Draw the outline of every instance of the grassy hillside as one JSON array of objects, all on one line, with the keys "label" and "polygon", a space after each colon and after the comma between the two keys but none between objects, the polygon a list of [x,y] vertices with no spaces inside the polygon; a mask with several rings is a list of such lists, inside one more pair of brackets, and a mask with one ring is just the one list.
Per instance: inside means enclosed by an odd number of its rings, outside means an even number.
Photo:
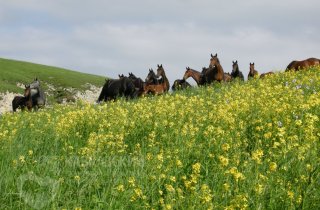
[{"label": "grassy hillside", "polygon": [[0,92],[10,91],[11,92],[21,92],[21,89],[16,86],[17,83],[27,84],[33,81],[34,78],[36,77],[43,82],[44,88],[49,84],[54,86],[56,88],[74,88],[80,90],[84,90],[88,88],[86,85],[88,83],[92,84],[96,86],[102,86],[104,82],[104,77],[88,74],[78,72],[54,67],[31,63],[19,61],[4,59],[0,58]]},{"label": "grassy hillside", "polygon": [[320,209],[320,67],[305,71],[280,73],[261,79],[202,87],[156,97],[147,97],[131,101],[120,100],[100,105],[81,102],[75,105],[60,106],[31,113],[3,114],[0,119],[0,209]]}]

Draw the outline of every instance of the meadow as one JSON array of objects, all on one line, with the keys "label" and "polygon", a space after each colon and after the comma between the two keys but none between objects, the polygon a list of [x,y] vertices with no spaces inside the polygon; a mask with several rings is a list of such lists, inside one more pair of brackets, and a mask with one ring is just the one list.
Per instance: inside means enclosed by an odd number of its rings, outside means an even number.
[{"label": "meadow", "polygon": [[155,97],[146,97],[130,101],[121,100],[102,104],[91,104],[80,101],[72,105],[59,105],[36,112],[8,113],[0,116],[0,209],[206,209],[320,209],[320,119],[320,67],[314,67],[305,71],[278,73],[265,78],[227,84],[216,84],[206,87],[199,87]]}]

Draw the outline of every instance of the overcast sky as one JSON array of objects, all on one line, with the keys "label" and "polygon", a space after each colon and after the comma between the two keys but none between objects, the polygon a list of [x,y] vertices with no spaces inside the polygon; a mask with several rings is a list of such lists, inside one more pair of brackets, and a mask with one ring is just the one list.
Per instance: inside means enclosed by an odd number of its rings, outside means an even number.
[{"label": "overcast sky", "polygon": [[116,78],[118,74],[132,72],[145,80],[149,68],[156,70],[157,64],[162,64],[171,82],[183,76],[186,66],[199,70],[209,65],[210,53],[217,53],[225,72],[231,72],[232,61],[237,59],[241,70],[247,77],[250,62],[255,62],[256,69],[260,72],[285,69],[289,62],[310,57],[320,57],[320,0],[220,0],[113,0],[0,0],[0,57],[26,61],[66,68],[79,71]]}]

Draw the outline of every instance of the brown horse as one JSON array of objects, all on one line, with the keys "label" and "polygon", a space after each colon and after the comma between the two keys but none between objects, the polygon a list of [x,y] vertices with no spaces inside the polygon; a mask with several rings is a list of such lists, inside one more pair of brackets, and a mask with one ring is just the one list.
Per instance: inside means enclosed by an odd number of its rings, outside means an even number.
[{"label": "brown horse", "polygon": [[209,69],[206,71],[205,76],[207,81],[216,81],[220,82],[224,80],[224,71],[217,56],[217,52],[216,55],[213,56],[211,53],[211,57],[210,60]]},{"label": "brown horse", "polygon": [[161,84],[162,83],[164,83],[165,88],[166,86],[166,90],[165,92],[169,91],[170,87],[169,81],[168,78],[167,78],[163,67],[162,64],[160,65],[158,65],[157,74],[156,76],[159,78],[160,76],[162,80]]},{"label": "brown horse", "polygon": [[266,73],[262,73],[260,76],[261,79],[267,76],[269,76],[275,73],[271,72],[268,72]]},{"label": "brown horse", "polygon": [[255,70],[254,65],[254,63],[250,63],[250,67],[249,65],[250,69],[248,75],[248,79],[252,78],[256,78],[254,77],[258,76],[258,72],[259,71]]},{"label": "brown horse", "polygon": [[201,77],[201,73],[199,71],[189,68],[191,67],[186,67],[186,69],[185,73],[183,77],[184,80],[186,80],[190,77],[192,77],[196,82],[198,86],[201,85],[202,85]]},{"label": "brown horse", "polygon": [[230,73],[224,73],[224,78],[222,79],[226,82],[231,82],[232,81],[232,77]]},{"label": "brown horse", "polygon": [[30,85],[26,85],[25,88],[24,96],[25,100],[25,105],[29,111],[31,111],[33,107],[35,110],[39,107],[37,105],[33,103],[32,95]]},{"label": "brown horse", "polygon": [[153,84],[145,83],[144,86],[144,90],[142,95],[145,95],[151,93],[153,95],[159,95],[164,93],[168,91],[168,88],[166,83],[157,84]]},{"label": "brown horse", "polygon": [[308,58],[308,59],[300,61],[293,61],[287,66],[286,71],[288,71],[292,70],[297,71],[301,69],[305,69],[312,66],[320,65],[320,59],[314,58]]}]

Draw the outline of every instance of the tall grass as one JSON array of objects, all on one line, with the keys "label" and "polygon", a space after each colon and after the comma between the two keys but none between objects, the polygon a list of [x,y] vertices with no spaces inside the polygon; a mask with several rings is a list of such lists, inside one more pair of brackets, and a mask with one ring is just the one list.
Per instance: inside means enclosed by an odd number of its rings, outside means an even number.
[{"label": "tall grass", "polygon": [[191,89],[172,94],[129,101],[121,100],[100,105],[96,105],[80,102],[76,105],[60,106],[33,113],[7,114],[0,117],[0,209],[181,209],[320,209],[320,174],[319,170],[320,158],[319,144],[320,130],[320,68],[313,68],[306,71],[275,74],[262,80],[257,79],[246,82],[238,82]]}]

